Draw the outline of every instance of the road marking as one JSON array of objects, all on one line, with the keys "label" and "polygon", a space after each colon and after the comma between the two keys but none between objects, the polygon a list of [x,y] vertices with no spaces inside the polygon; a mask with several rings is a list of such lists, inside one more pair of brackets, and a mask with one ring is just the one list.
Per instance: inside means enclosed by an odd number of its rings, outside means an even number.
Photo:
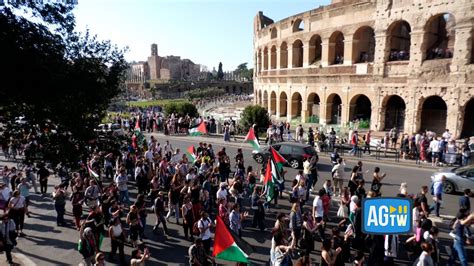
[{"label": "road marking", "polygon": [[15,262],[20,264],[22,266],[36,266],[36,263],[35,263],[27,257],[24,255],[20,253],[12,252],[12,256],[17,259],[15,260]]}]

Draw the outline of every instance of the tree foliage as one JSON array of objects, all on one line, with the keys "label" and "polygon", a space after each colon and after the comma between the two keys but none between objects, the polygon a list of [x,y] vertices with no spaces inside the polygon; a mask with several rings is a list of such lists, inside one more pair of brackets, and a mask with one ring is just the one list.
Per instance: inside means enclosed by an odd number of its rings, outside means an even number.
[{"label": "tree foliage", "polygon": [[251,81],[253,77],[253,69],[248,69],[247,66],[248,63],[243,63],[239,64],[234,72],[235,73],[239,75],[243,78],[244,78],[249,81]]},{"label": "tree foliage", "polygon": [[179,116],[184,116],[188,115],[191,117],[195,117],[199,116],[198,110],[194,104],[187,102],[170,102],[164,106],[165,115],[169,116],[173,113],[177,114]]},{"label": "tree foliage", "polygon": [[[23,115],[28,123],[22,126],[23,136],[27,135],[38,140],[43,150],[49,150],[51,158],[45,158],[54,161],[75,162],[87,153],[86,145],[96,137],[93,129],[100,123],[111,100],[120,92],[125,76],[125,71],[128,67],[121,50],[107,41],[101,41],[87,33],[81,34],[74,31],[75,23],[72,12],[74,4],[45,3],[41,4],[37,1],[13,1],[13,5],[0,7],[0,59],[3,78],[0,93],[0,114],[7,123],[2,136],[4,141],[14,135],[15,118]],[[26,10],[33,15],[23,16],[21,10]]]},{"label": "tree foliage", "polygon": [[258,105],[249,105],[247,106],[246,106],[241,114],[241,118],[240,122],[241,126],[245,129],[249,129],[253,124],[256,124],[256,127],[259,129],[263,128],[267,128],[270,123],[270,119],[267,111],[265,108]]},{"label": "tree foliage", "polygon": [[223,67],[221,61],[218,66],[217,78],[218,80],[222,80],[224,77]]}]

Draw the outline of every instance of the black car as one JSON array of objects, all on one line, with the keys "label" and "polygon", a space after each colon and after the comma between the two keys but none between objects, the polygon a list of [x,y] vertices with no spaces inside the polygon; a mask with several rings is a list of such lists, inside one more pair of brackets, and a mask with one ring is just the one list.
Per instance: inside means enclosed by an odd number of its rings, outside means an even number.
[{"label": "black car", "polygon": [[[282,142],[271,145],[277,151],[287,160],[288,164],[287,166],[291,167],[295,169],[302,168],[303,158],[310,158],[314,155],[318,155],[315,150],[311,145],[294,142]],[[266,161],[266,159],[270,157],[270,147],[266,146],[257,151],[253,151],[253,157],[256,162],[260,164]]]}]

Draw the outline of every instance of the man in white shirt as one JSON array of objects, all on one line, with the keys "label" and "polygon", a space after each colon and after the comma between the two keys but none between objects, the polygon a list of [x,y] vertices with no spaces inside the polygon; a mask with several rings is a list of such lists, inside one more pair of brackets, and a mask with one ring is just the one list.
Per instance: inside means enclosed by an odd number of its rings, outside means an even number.
[{"label": "man in white shirt", "polygon": [[431,157],[432,162],[432,166],[436,166],[438,164],[439,158],[439,141],[436,139],[438,138],[433,138],[433,139],[430,143],[429,147],[431,151],[432,159]]},{"label": "man in white shirt", "polygon": [[126,204],[130,204],[130,201],[128,191],[128,187],[127,183],[128,181],[128,177],[126,173],[126,170],[122,168],[121,170],[120,168],[120,172],[115,178],[115,182],[119,191],[119,199],[118,197],[119,202]]},{"label": "man in white shirt", "polygon": [[195,169],[196,168],[190,168],[186,176],[186,181],[192,181],[196,178]]},{"label": "man in white shirt", "polygon": [[164,148],[165,154],[167,154],[169,152],[171,152],[172,154],[173,150],[172,145],[170,144],[168,140],[167,140],[165,145]]},{"label": "man in white shirt", "polygon": [[332,169],[332,171],[331,171],[334,182],[335,191],[335,195],[338,196],[342,194],[343,183],[344,173],[344,165],[341,163],[343,162],[342,158],[338,158],[337,163]]},{"label": "man in white shirt", "polygon": [[314,199],[313,204],[312,213],[313,217],[315,217],[316,226],[318,227],[318,231],[321,239],[323,240],[324,238],[324,223],[323,219],[324,213],[323,204],[321,198],[325,193],[325,189],[321,189],[318,194]]},{"label": "man in white shirt", "polygon": [[200,232],[200,238],[201,238],[207,255],[210,255],[211,239],[212,235],[211,234],[210,229],[213,225],[212,221],[209,217],[207,213],[208,212],[202,211],[201,214],[201,218],[198,222],[197,226]]},{"label": "man in white shirt", "polygon": [[227,199],[228,194],[227,187],[227,183],[223,182],[220,185],[220,189],[218,190],[216,194],[217,200],[218,202],[219,200],[220,199]]},{"label": "man in white shirt", "polygon": [[449,129],[446,129],[446,130],[442,135],[443,138],[447,141],[451,139],[451,132],[450,134]]}]

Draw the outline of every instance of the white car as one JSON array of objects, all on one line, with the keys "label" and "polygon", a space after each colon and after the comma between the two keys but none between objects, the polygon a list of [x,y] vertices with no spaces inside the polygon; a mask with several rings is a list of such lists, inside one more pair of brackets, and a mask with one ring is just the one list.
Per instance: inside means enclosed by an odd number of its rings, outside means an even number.
[{"label": "white car", "polygon": [[451,168],[443,168],[436,172],[431,176],[431,181],[434,182],[440,179],[442,175],[447,176],[443,186],[444,193],[451,194],[457,192],[461,192],[468,188],[474,191],[474,165],[469,165],[467,166]]}]

